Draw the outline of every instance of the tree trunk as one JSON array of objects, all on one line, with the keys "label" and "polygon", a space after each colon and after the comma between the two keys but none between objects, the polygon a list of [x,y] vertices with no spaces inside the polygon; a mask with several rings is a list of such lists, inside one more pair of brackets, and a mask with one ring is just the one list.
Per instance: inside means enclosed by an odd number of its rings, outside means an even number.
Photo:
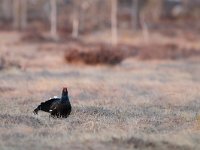
[{"label": "tree trunk", "polygon": [[73,16],[72,20],[73,18],[72,23],[73,28],[72,31],[72,37],[74,38],[78,38],[79,32],[79,14],[77,6],[78,7],[75,3],[73,6],[73,14],[72,18]]},{"label": "tree trunk", "polygon": [[27,0],[21,0],[21,26],[20,24],[21,28],[22,29],[23,29],[27,27]]},{"label": "tree trunk", "polygon": [[57,0],[50,0],[51,12],[50,16],[51,22],[51,30],[50,28],[51,32],[50,30],[51,36],[53,39],[57,39]]},{"label": "tree trunk", "polygon": [[2,10],[3,16],[4,16],[6,20],[11,20],[12,16],[11,5],[12,7],[11,3],[12,4],[10,0],[3,0],[2,5]]},{"label": "tree trunk", "polygon": [[27,0],[13,0],[13,27],[18,30],[26,28],[27,24]]},{"label": "tree trunk", "polygon": [[112,44],[115,45],[116,45],[118,41],[118,38],[117,35],[118,37],[117,32],[117,9],[118,5],[117,0],[111,0],[111,25],[112,39]]},{"label": "tree trunk", "polygon": [[13,0],[13,27],[16,29],[20,29],[20,13],[19,15],[20,11],[19,13],[20,5],[20,0]]},{"label": "tree trunk", "polygon": [[132,0],[132,24],[134,29],[137,30],[141,28],[140,13],[140,9],[139,0]]}]

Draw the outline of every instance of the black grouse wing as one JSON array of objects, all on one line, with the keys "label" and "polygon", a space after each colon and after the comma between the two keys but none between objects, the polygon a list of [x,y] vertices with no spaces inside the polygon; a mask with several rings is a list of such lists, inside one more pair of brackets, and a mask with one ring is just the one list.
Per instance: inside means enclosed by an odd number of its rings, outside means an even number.
[{"label": "black grouse wing", "polygon": [[44,112],[49,112],[51,107],[53,104],[58,102],[59,100],[60,102],[60,98],[52,98],[46,101],[41,103],[34,111],[35,114],[37,114],[39,110],[46,111]]}]

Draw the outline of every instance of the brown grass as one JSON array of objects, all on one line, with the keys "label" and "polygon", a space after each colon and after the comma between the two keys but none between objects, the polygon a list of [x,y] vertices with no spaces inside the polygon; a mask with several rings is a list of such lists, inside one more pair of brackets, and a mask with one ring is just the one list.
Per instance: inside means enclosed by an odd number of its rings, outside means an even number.
[{"label": "brown grass", "polygon": [[[10,60],[17,59],[25,69],[14,67],[10,67],[0,70],[0,149],[16,149],[23,150],[28,149],[30,150],[41,149],[47,150],[66,149],[145,149],[149,150],[158,149],[172,149],[176,150],[187,149],[199,149],[200,133],[199,135],[200,93],[200,63],[199,59],[189,59],[173,61],[169,60],[161,61],[141,61],[130,58],[123,61],[119,65],[113,66],[98,66],[72,65],[67,64],[63,58],[65,51],[66,45],[40,43],[36,44],[19,43],[11,40],[13,36],[6,33],[4,41],[0,41],[2,46],[0,50],[4,56],[8,54],[6,58]],[[47,113],[40,112],[38,116],[33,115],[32,111],[39,103],[55,95],[59,95],[63,86],[68,86],[70,98],[73,108],[72,114],[66,119],[50,119]],[[47,48],[53,48],[49,52]],[[12,49],[12,54],[9,50]]]}]

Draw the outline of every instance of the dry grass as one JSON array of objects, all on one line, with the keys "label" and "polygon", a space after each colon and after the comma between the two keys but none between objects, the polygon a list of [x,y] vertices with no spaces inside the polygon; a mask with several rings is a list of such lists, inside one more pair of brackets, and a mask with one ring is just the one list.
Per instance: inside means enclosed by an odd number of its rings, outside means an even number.
[{"label": "dry grass", "polygon": [[[1,147],[5,149],[44,149],[58,149],[63,148],[86,149],[90,148],[95,149],[105,148],[110,149],[134,149],[184,149],[192,149],[199,146],[197,141],[200,140],[198,135],[199,125],[197,114],[200,113],[199,72],[194,72],[199,69],[199,62],[165,62],[157,64],[156,62],[149,64],[145,62],[137,62],[130,60],[115,68],[105,67],[99,67],[95,68],[89,67],[85,67],[83,71],[81,66],[75,67],[67,66],[60,71],[56,70],[27,72],[21,71],[16,72],[12,71],[3,71],[0,75],[1,89],[6,89],[0,91],[1,95],[0,114],[1,121],[0,128]],[[41,101],[46,99],[50,96],[59,95],[61,87],[65,85],[69,86],[70,97],[73,107],[73,111],[69,118],[65,119],[48,120],[48,114],[44,113],[40,113],[38,117],[32,114],[33,109]],[[171,141],[171,135],[177,135],[179,139],[175,142]]]},{"label": "dry grass", "polygon": [[[200,109],[200,61],[193,59],[174,61],[141,61],[130,59],[125,60],[121,64],[114,67],[104,66],[97,66],[93,67],[81,65],[69,65],[59,59],[64,55],[59,51],[49,51],[47,56],[45,51],[37,51],[44,45],[30,44],[30,45],[15,43],[10,44],[5,41],[0,45],[6,45],[8,49],[13,49],[12,54],[9,54],[9,58],[15,58],[20,60],[23,69],[10,67],[0,71],[0,149],[4,150],[13,149],[25,150],[46,149],[50,150],[63,149],[149,149],[171,149],[178,150],[199,149],[200,135],[199,129],[200,125],[199,121]],[[72,114],[66,119],[53,119],[49,120],[48,114],[40,112],[38,116],[34,116],[32,111],[40,102],[60,93],[63,86],[68,86],[69,90],[70,98],[73,108]],[[4,52],[1,48],[2,54],[5,54],[6,48]]]}]

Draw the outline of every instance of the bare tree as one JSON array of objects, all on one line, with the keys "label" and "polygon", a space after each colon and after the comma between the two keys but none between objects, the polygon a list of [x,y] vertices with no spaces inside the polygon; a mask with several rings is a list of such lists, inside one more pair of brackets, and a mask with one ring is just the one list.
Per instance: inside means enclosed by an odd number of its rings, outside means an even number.
[{"label": "bare tree", "polygon": [[13,27],[16,29],[24,29],[26,27],[27,23],[27,0],[13,0]]},{"label": "bare tree", "polygon": [[115,45],[116,45],[118,41],[117,28],[117,13],[118,1],[116,0],[111,0],[111,25],[112,39],[112,44]]},{"label": "bare tree", "polygon": [[73,7],[72,22],[72,37],[74,38],[78,38],[79,32],[79,10],[78,1],[74,0],[73,3]]},{"label": "bare tree", "polygon": [[11,0],[3,0],[2,3],[2,10],[3,16],[4,16],[6,20],[10,20],[12,18],[12,14],[11,7],[12,7],[11,3],[12,5]]},{"label": "bare tree", "polygon": [[140,13],[140,9],[139,0],[132,0],[132,22],[133,28],[137,30],[141,28]]},{"label": "bare tree", "polygon": [[51,30],[50,28],[51,32],[50,30],[51,36],[53,39],[57,39],[58,38],[57,35],[57,0],[50,0],[51,12],[50,16],[51,24]]},{"label": "bare tree", "polygon": [[20,20],[21,24],[21,28],[23,29],[27,27],[27,0],[21,0],[21,22]]},{"label": "bare tree", "polygon": [[13,0],[13,26],[15,29],[19,29],[20,27],[20,11],[19,13],[20,5],[20,0]]}]

